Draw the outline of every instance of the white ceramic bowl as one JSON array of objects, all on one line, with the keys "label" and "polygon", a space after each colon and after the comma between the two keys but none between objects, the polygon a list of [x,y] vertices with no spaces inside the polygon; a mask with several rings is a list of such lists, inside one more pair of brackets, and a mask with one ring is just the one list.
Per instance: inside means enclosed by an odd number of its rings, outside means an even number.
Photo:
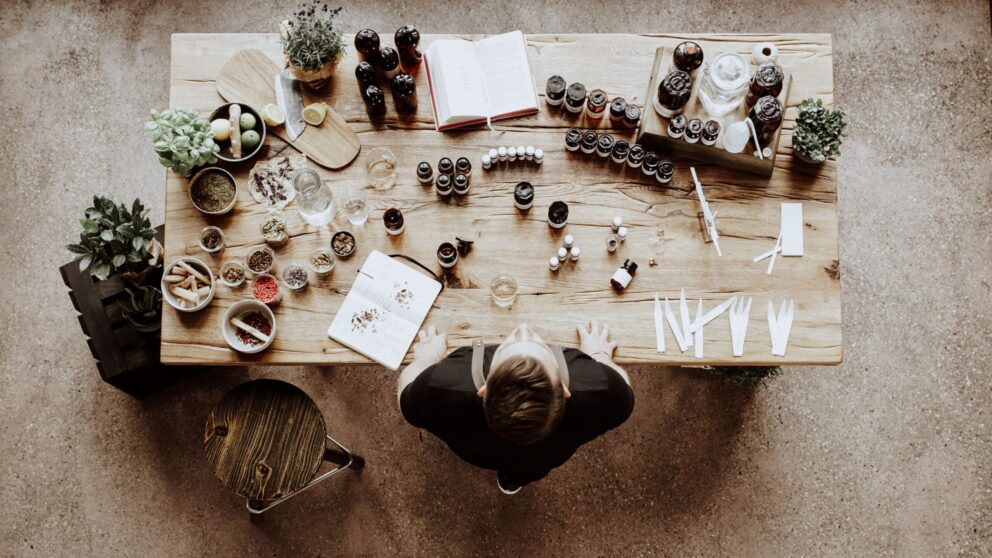
[{"label": "white ceramic bowl", "polygon": [[[211,302],[216,290],[216,285],[217,281],[209,267],[199,259],[192,257],[180,257],[165,266],[163,274],[163,279],[160,286],[164,298],[168,304],[177,310],[183,312],[195,312],[201,310]],[[180,300],[168,290],[169,284],[165,282],[164,277],[180,260],[209,278],[210,282],[210,289],[207,295],[200,300],[200,303],[192,307],[184,307],[180,304]]]},{"label": "white ceramic bowl", "polygon": [[[253,354],[263,351],[270,346],[277,333],[275,315],[267,305],[252,299],[238,301],[226,311],[221,325],[223,335],[228,345],[240,353]],[[272,326],[268,342],[253,346],[244,343],[237,337],[237,327],[230,323],[231,317],[240,317],[251,312],[259,312],[269,320]]]}]

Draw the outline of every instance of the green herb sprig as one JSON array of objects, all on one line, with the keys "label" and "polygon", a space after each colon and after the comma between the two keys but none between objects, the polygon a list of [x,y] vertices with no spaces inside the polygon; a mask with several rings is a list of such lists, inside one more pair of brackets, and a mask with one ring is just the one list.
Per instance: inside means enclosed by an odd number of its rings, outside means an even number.
[{"label": "green herb sprig", "polygon": [[341,11],[341,7],[330,9],[327,4],[315,1],[300,5],[299,9],[285,20],[282,32],[282,42],[285,54],[293,66],[305,71],[313,71],[334,60],[343,53],[345,48],[342,37],[342,30],[336,18]]}]

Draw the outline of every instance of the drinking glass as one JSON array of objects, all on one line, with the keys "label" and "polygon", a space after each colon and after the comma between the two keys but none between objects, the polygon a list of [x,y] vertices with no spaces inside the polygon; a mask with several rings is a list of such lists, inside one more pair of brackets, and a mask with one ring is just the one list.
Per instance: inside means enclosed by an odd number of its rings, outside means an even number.
[{"label": "drinking glass", "polygon": [[318,226],[326,225],[332,221],[334,216],[333,203],[333,196],[328,183],[322,183],[318,173],[310,168],[304,168],[297,172],[293,179],[293,186],[296,193],[296,205],[304,221],[311,225]]},{"label": "drinking glass", "polygon": [[367,203],[364,194],[358,190],[349,191],[346,199],[343,204],[344,212],[348,221],[353,225],[358,226],[362,225],[368,220],[368,212]]},{"label": "drinking glass", "polygon": [[511,276],[507,274],[499,274],[491,283],[491,293],[495,304],[501,308],[510,308],[515,301],[517,295],[518,287],[517,281]]},{"label": "drinking glass", "polygon": [[395,185],[397,180],[396,159],[392,152],[384,148],[374,148],[367,154],[365,162],[367,178],[369,183],[373,188],[380,189],[388,189]]}]

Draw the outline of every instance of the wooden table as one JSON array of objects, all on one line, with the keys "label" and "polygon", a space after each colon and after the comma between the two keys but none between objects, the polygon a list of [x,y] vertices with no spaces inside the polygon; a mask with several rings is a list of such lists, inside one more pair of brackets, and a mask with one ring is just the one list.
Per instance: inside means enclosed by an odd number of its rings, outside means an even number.
[{"label": "wooden table", "polygon": [[[643,104],[655,48],[691,38],[705,47],[713,42],[736,45],[743,54],[756,42],[772,41],[780,47],[780,62],[795,75],[775,171],[771,179],[706,164],[695,164],[712,209],[717,212],[723,258],[703,238],[687,160],[676,159],[675,179],[664,188],[647,176],[564,150],[564,130],[587,125],[586,121],[544,109],[539,114],[496,123],[497,133],[481,128],[441,133],[434,131],[427,81],[422,69],[417,77],[420,108],[415,116],[398,116],[387,93],[388,114],[381,121],[369,122],[352,73],[357,60],[351,47],[326,100],[359,132],[364,152],[341,172],[318,169],[342,199],[347,188],[365,188],[371,217],[363,227],[351,227],[340,213],[331,227],[317,228],[304,224],[292,204],[285,211],[293,239],[277,253],[277,265],[304,260],[313,246],[326,245],[335,229],[352,229],[359,243],[355,256],[338,262],[330,280],[314,280],[302,295],[287,294],[276,310],[279,332],[273,346],[259,355],[243,356],[226,347],[219,325],[226,308],[251,293],[219,286],[212,304],[201,312],[185,315],[166,307],[163,319],[161,359],[169,364],[301,364],[368,363],[368,359],[326,338],[326,330],[369,251],[402,253],[434,266],[437,245],[458,235],[477,239],[473,251],[461,260],[426,320],[448,334],[450,347],[467,345],[476,338],[495,342],[519,322],[528,321],[552,343],[577,344],[576,326],[594,317],[609,323],[619,346],[615,357],[620,363],[793,365],[841,363],[842,349],[836,162],[810,166],[792,157],[791,133],[800,100],[812,96],[833,103],[831,37],[824,35],[529,35],[529,58],[540,90],[553,73]],[[217,271],[224,257],[241,257],[261,242],[258,227],[266,212],[241,187],[237,206],[229,215],[212,219],[197,212],[186,197],[187,179],[167,174],[166,259],[195,254]],[[172,41],[170,107],[190,107],[206,114],[223,102],[212,81],[225,61],[239,49],[258,48],[281,64],[281,49],[275,34],[175,34]],[[744,357],[732,358],[728,318],[722,316],[706,327],[705,360],[680,351],[666,326],[668,353],[655,352],[653,293],[675,299],[684,287],[695,315],[695,299],[703,298],[707,310],[736,292],[754,297]],[[473,161],[472,192],[466,199],[443,200],[416,182],[415,167],[418,162],[465,155]],[[778,233],[781,201],[802,201],[806,226],[804,257],[779,259],[771,276],[751,258],[772,248]],[[392,150],[399,159],[397,187],[383,192],[365,187],[363,153],[376,145]],[[795,298],[795,317],[786,358],[771,356],[766,312],[767,301]],[[478,162],[482,152],[497,145],[535,145],[547,153],[542,167],[520,164],[487,173]],[[488,284],[501,271],[517,278],[521,295],[510,310],[492,304]],[[583,254],[579,262],[552,274],[546,264],[566,232],[573,234]],[[227,247],[220,258],[212,258],[196,247],[200,228],[213,224],[225,229]],[[536,206],[526,214],[513,209],[511,189],[521,179],[536,184]],[[632,285],[620,295],[609,289],[609,278],[627,257],[640,265]],[[621,215],[630,229],[628,241],[614,254],[606,253],[605,242],[613,215]],[[400,238],[387,237],[380,218],[385,208],[402,208],[408,225]],[[560,198],[571,206],[565,231],[552,232],[546,223],[547,205]],[[261,157],[296,151],[271,136]],[[228,168],[243,182],[254,161]],[[661,254],[651,241],[660,227],[668,239]],[[633,137],[633,130],[614,130],[618,138]],[[438,37],[424,36],[423,47]],[[607,118],[599,128],[612,127]]]}]

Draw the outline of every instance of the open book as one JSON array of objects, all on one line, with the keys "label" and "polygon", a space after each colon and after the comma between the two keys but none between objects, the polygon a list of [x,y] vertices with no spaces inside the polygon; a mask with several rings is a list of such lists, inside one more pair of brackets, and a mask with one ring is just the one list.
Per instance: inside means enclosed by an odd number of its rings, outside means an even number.
[{"label": "open book", "polygon": [[441,283],[378,251],[372,251],[360,270],[359,274],[328,330],[328,336],[391,370],[395,370],[399,367],[422,323],[441,290]]},{"label": "open book", "polygon": [[537,93],[528,59],[526,42],[520,30],[473,41],[450,39],[434,41],[426,50],[424,58],[431,94],[436,126],[439,131],[462,126],[537,112],[539,108]]}]

